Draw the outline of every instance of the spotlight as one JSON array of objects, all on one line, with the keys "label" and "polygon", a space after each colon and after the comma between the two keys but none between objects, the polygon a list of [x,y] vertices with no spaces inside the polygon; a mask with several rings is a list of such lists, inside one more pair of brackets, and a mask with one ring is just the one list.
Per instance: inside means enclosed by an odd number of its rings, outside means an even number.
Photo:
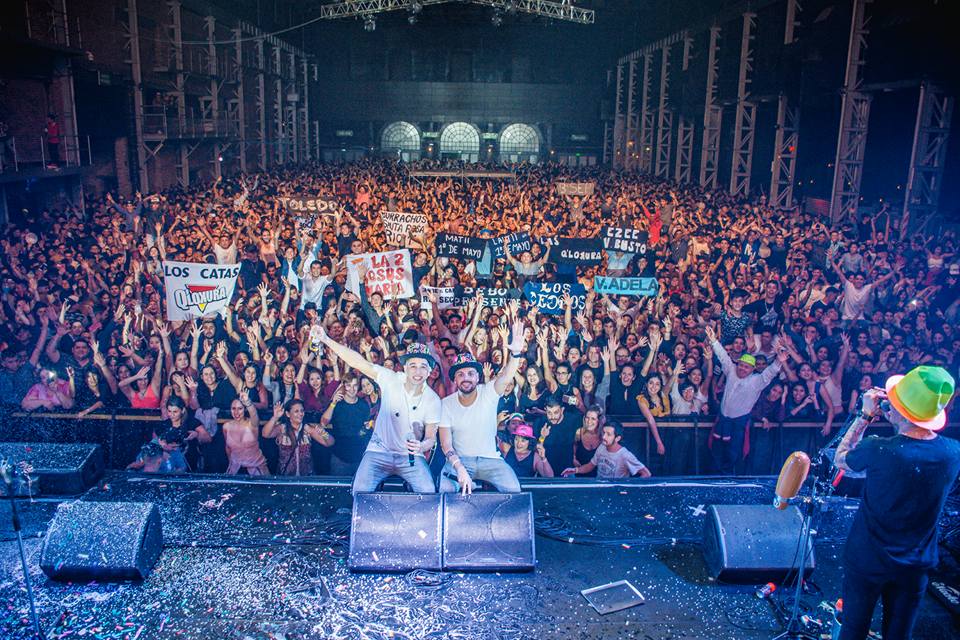
[{"label": "spotlight", "polygon": [[499,10],[495,10],[491,18],[491,22],[493,26],[498,27],[502,25],[503,21],[502,15]]},{"label": "spotlight", "polygon": [[514,15],[517,11],[517,5],[516,0],[508,0],[506,11],[508,15]]},{"label": "spotlight", "polygon": [[373,32],[376,28],[376,20],[371,16],[364,19],[364,30],[367,32]]},{"label": "spotlight", "polygon": [[415,13],[411,13],[408,17],[408,24],[413,25],[417,23],[417,16]]},{"label": "spotlight", "polygon": [[416,0],[410,4],[409,10],[412,14],[416,14],[420,13],[422,9],[422,4]]}]

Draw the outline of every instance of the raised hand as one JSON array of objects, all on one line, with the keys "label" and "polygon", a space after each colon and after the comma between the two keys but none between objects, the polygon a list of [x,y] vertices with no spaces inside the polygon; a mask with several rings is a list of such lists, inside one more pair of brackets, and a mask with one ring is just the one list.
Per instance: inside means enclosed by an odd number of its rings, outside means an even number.
[{"label": "raised hand", "polygon": [[273,420],[277,420],[282,417],[285,411],[283,404],[278,402],[274,404],[273,411]]},{"label": "raised hand", "polygon": [[708,325],[705,328],[705,332],[708,343],[713,343],[717,338],[716,333],[712,326]]}]

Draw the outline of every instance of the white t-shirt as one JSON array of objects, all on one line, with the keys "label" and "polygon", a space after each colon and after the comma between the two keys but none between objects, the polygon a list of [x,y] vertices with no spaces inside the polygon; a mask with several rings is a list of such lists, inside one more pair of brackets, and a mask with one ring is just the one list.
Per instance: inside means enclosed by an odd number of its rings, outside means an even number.
[{"label": "white t-shirt", "polygon": [[301,278],[302,289],[301,309],[309,302],[313,302],[317,306],[318,312],[322,312],[322,302],[323,292],[332,281],[331,277],[322,275],[317,278],[314,278],[308,273]]},{"label": "white t-shirt", "polygon": [[871,294],[873,290],[873,283],[865,284],[859,291],[851,282],[847,281],[844,285],[843,299],[841,309],[841,318],[844,320],[856,320],[863,319],[865,310]]},{"label": "white t-shirt", "polygon": [[436,424],[440,422],[442,410],[439,396],[428,386],[424,383],[422,394],[414,396],[409,394],[404,386],[407,374],[390,370],[378,365],[373,365],[377,373],[376,381],[381,391],[381,406],[375,422],[372,436],[366,451],[400,454],[407,454],[406,443],[408,435],[411,431],[418,440],[422,439],[427,424]]},{"label": "white t-shirt", "polygon": [[213,247],[213,251],[215,255],[217,264],[235,264],[237,260],[238,251],[235,243],[231,243],[227,248],[222,247],[219,243],[214,243]]},{"label": "white t-shirt", "polygon": [[450,427],[454,448],[460,456],[491,458],[500,458],[501,456],[496,446],[497,418],[497,410],[500,397],[495,390],[493,382],[477,385],[477,396],[470,406],[462,406],[458,391],[444,398],[441,402],[443,411],[439,426]]},{"label": "white t-shirt", "polygon": [[597,449],[591,461],[597,467],[597,477],[601,479],[613,479],[629,477],[646,468],[644,464],[638,460],[634,454],[624,447],[612,454],[605,445],[601,444]]}]

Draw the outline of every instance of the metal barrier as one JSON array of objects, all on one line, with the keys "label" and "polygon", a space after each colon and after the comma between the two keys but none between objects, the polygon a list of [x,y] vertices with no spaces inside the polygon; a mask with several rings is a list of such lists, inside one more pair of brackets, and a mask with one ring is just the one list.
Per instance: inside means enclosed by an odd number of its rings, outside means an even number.
[{"label": "metal barrier", "polygon": [[[141,446],[150,439],[161,418],[157,412],[125,409],[110,413],[94,413],[81,417],[75,413],[27,412],[16,411],[7,414],[0,424],[0,441],[74,443],[97,443],[106,450],[108,468],[122,469],[136,458]],[[709,435],[716,417],[668,416],[656,423],[666,448],[666,456],[658,456],[647,424],[633,416],[615,416],[625,427],[623,444],[632,451],[657,475],[704,475],[712,473],[709,445]],[[830,437],[819,436],[823,423],[787,421],[767,430],[755,425],[750,427],[750,453],[738,466],[738,475],[767,475],[777,473],[786,455],[795,450],[814,452],[839,429],[845,427],[843,422],[836,423]],[[890,435],[894,432],[889,424],[881,422],[870,427],[869,433],[873,435]],[[274,440],[261,438],[261,446],[269,460],[276,447]],[[960,437],[960,422],[951,422],[942,433]],[[261,424],[265,423],[271,414],[262,411]]]},{"label": "metal barrier", "polygon": [[61,135],[58,150],[59,158],[50,158],[46,135],[0,137],[0,173],[19,172],[26,169],[87,166],[92,165],[92,153],[90,136],[73,136]]}]

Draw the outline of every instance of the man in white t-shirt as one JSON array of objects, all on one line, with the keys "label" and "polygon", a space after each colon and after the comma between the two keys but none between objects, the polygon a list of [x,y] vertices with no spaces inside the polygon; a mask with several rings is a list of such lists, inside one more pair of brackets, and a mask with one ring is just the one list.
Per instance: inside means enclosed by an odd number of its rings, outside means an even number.
[{"label": "man in white t-shirt", "polygon": [[635,475],[642,477],[651,477],[650,471],[634,454],[620,444],[623,434],[623,427],[617,422],[611,421],[603,426],[602,433],[602,445],[597,448],[593,457],[587,464],[566,469],[561,473],[565,477],[577,474],[588,474],[596,467],[598,479],[617,479],[631,477]]},{"label": "man in white t-shirt", "polygon": [[874,282],[866,284],[866,279],[863,273],[858,272],[849,277],[840,268],[838,264],[831,260],[831,264],[843,283],[843,299],[841,305],[841,318],[846,325],[857,321],[864,320],[866,310],[873,292],[880,288],[884,283],[895,275],[900,267],[896,265],[893,270],[882,276]]},{"label": "man in white t-shirt", "polygon": [[425,345],[414,342],[399,359],[405,371],[400,373],[369,362],[359,353],[332,340],[321,327],[318,338],[349,366],[375,381],[381,389],[381,404],[370,440],[354,478],[352,493],[375,491],[380,482],[390,476],[398,476],[405,480],[415,493],[435,493],[436,489],[424,454],[434,448],[441,411],[440,398],[426,383],[431,371],[437,364]]},{"label": "man in white t-shirt", "polygon": [[526,350],[523,321],[519,320],[513,324],[511,341],[508,347],[510,358],[493,382],[480,384],[483,373],[482,367],[469,352],[459,354],[447,374],[458,390],[441,401],[443,409],[439,429],[440,445],[447,459],[440,477],[440,491],[471,493],[473,480],[481,480],[491,483],[500,493],[520,492],[521,488],[515,473],[502,457],[496,443],[498,403],[509,382],[517,372],[521,356]]}]

